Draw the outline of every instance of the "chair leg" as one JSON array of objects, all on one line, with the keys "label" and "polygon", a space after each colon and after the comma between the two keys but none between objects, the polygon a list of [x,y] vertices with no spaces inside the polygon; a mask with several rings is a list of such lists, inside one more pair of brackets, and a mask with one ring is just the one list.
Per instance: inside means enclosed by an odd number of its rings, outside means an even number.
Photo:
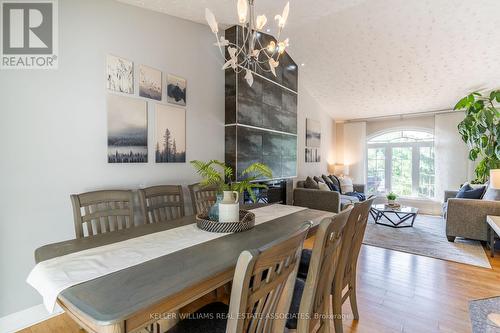
[{"label": "chair leg", "polygon": [[357,303],[356,282],[356,276],[354,273],[352,278],[351,276],[351,280],[349,284],[349,299],[354,319],[359,321],[359,315]]},{"label": "chair leg", "polygon": [[335,333],[343,333],[342,309],[342,293],[340,290],[339,292],[335,292],[332,296],[332,301],[333,317]]}]

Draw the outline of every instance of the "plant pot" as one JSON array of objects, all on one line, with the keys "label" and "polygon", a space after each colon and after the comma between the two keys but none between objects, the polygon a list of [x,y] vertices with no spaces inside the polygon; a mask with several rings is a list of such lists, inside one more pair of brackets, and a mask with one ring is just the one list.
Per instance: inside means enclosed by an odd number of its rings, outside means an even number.
[{"label": "plant pot", "polygon": [[219,204],[219,217],[218,222],[239,222],[239,196],[238,192],[234,191],[223,191],[223,200]]},{"label": "plant pot", "polygon": [[388,199],[388,205],[393,205],[397,202],[396,201],[395,199]]}]

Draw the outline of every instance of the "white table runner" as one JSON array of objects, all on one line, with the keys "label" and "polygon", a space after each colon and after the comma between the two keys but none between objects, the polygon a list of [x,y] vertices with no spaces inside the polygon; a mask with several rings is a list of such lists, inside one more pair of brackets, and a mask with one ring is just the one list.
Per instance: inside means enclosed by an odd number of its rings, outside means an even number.
[{"label": "white table runner", "polygon": [[[26,281],[42,295],[45,307],[50,313],[54,312],[57,298],[60,292],[72,286],[128,268],[165,255],[221,237],[229,235],[228,233],[215,233],[207,232],[197,228],[196,223],[150,234],[111,244],[85,250],[54,258],[38,263],[30,273]],[[306,209],[302,207],[279,205],[271,205],[252,210],[256,217],[256,225]]]}]

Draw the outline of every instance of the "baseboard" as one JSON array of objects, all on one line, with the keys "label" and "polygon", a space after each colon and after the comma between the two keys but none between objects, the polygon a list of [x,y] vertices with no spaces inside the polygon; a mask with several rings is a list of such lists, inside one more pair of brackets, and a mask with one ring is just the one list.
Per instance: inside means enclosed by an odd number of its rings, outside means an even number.
[{"label": "baseboard", "polygon": [[40,304],[15,313],[13,313],[8,315],[0,318],[0,333],[9,333],[16,332],[40,322],[44,321],[59,314],[63,311],[56,312],[52,314],[48,313],[43,304]]}]

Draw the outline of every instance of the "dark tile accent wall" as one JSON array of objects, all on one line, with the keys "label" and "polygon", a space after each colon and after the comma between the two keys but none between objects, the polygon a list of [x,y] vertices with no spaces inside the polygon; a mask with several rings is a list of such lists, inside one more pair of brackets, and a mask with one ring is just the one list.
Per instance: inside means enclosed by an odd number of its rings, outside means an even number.
[{"label": "dark tile accent wall", "polygon": [[[286,178],[296,176],[297,158],[297,88],[298,70],[296,65],[286,52],[281,56],[276,77],[271,73],[259,70],[254,74],[254,84],[250,87],[244,78],[245,72],[236,73],[231,69],[226,70],[225,77],[225,119],[226,127],[225,157],[227,165],[236,166],[236,179],[240,177],[242,171],[251,164],[258,161],[267,164],[273,171],[273,178]],[[241,28],[233,27],[226,30],[226,39],[237,44],[241,39]],[[266,34],[260,34],[259,39],[264,46],[275,38]]]}]

